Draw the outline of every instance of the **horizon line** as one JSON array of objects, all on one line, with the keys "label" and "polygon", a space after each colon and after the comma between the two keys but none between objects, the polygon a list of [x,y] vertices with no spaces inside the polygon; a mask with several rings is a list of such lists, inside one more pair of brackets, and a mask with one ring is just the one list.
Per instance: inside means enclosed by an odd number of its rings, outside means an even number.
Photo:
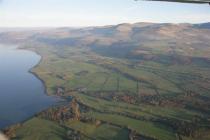
[{"label": "horizon line", "polygon": [[0,26],[0,28],[84,28],[99,27],[114,26],[125,24],[130,24],[130,25],[143,23],[154,24],[193,24],[191,25],[196,24],[201,24],[210,23],[210,21],[208,22],[177,22],[179,23],[173,22],[145,22],[141,21],[143,22],[132,22],[134,23],[128,22],[124,22],[116,24],[111,24],[99,25],[95,25],[79,26],[66,25],[61,26],[63,25],[59,26],[55,26],[51,25],[47,26],[42,25],[38,26]]}]

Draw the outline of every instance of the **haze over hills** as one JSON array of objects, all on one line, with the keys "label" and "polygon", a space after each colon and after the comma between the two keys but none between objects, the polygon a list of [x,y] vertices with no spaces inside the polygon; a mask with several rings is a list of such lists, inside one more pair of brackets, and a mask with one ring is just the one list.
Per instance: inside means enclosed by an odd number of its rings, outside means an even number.
[{"label": "haze over hills", "polygon": [[[36,41],[51,44],[51,45],[66,46],[70,45],[90,47],[96,51],[104,52],[111,50],[115,50],[112,55],[125,57],[124,51],[116,51],[122,47],[126,50],[127,57],[131,57],[128,55],[135,55],[132,57],[137,57],[140,55],[144,55],[148,54],[148,49],[154,48],[157,52],[162,51],[167,54],[175,54],[187,56],[209,57],[210,27],[210,23],[194,24],[189,24],[185,23],[181,24],[175,24],[165,23],[161,24],[149,23],[140,23],[130,24],[127,23],[123,24],[115,25],[111,26],[93,27],[81,28],[77,29],[73,28],[53,28],[49,29],[45,28],[30,29],[15,29],[15,31],[12,29],[0,29],[0,40],[3,42],[17,42]],[[199,54],[200,50],[204,53]],[[155,48],[154,44],[157,44]]]},{"label": "haze over hills", "polygon": [[[96,39],[100,39],[100,37],[108,38],[115,37],[116,37],[115,40],[120,40],[126,39],[124,40],[129,42],[129,38],[133,38],[130,41],[134,41],[136,39],[143,39],[145,38],[141,38],[144,34],[147,38],[145,39],[152,39],[152,36],[158,35],[162,35],[160,39],[161,39],[167,36],[169,37],[173,37],[173,35],[180,35],[177,33],[186,33],[182,35],[188,35],[185,37],[190,37],[190,34],[186,34],[190,32],[192,37],[194,33],[195,36],[201,35],[196,32],[207,33],[208,29],[210,29],[210,23],[194,24],[182,23],[178,24],[164,23],[136,23],[134,24],[124,23],[122,24],[117,25],[101,26],[96,27],[76,28],[70,28],[66,27],[60,28],[0,28],[1,36],[5,36],[11,37],[11,40],[16,38],[15,33],[22,34],[22,35],[26,34],[24,39],[30,39],[30,37],[34,37],[34,35],[37,37],[41,37],[41,35],[49,35],[44,37],[50,37],[57,34],[59,39],[60,38],[67,38],[71,39],[72,38],[91,37],[95,37]],[[153,32],[153,35],[148,33]],[[30,36],[26,36],[30,33]],[[180,36],[176,36],[176,40],[178,37]],[[124,38],[119,38],[121,37],[126,37]],[[199,29],[204,29],[202,30]],[[158,39],[157,37],[156,40]]]}]

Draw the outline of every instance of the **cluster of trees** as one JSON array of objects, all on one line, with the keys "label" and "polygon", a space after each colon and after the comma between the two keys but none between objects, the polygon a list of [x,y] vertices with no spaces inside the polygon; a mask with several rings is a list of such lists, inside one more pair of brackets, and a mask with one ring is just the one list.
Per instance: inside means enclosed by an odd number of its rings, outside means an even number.
[{"label": "cluster of trees", "polygon": [[72,99],[71,103],[67,105],[63,106],[62,106],[51,108],[45,111],[41,112],[38,116],[40,117],[54,121],[60,122],[61,121],[65,121],[71,119],[79,120],[81,115],[80,116],[80,112],[79,105],[75,99]]},{"label": "cluster of trees", "polygon": [[3,130],[3,132],[9,139],[17,137],[16,136],[16,131],[20,126],[21,128],[21,124],[18,124],[14,125],[10,127]]},{"label": "cluster of trees", "polygon": [[81,140],[81,136],[80,132],[77,132],[79,131],[69,129],[67,132],[67,134],[66,134],[68,139],[71,140]]},{"label": "cluster of trees", "polygon": [[[202,135],[200,129],[203,129],[210,130],[209,126],[204,128],[202,124],[207,124],[210,122],[205,118],[201,118],[200,116],[196,116],[191,120],[187,121],[174,119],[170,118],[162,118],[156,119],[148,118],[144,118],[127,114],[128,115],[121,113],[116,113],[119,115],[121,115],[137,119],[148,121],[149,120],[155,123],[160,123],[166,126],[167,126],[171,127],[181,140],[181,136],[191,137],[195,137],[194,138],[199,136]],[[168,97],[160,96],[156,95],[150,96],[140,97],[142,96],[137,97],[131,94],[121,95],[116,95],[112,94],[113,101],[114,100],[121,101],[129,103],[133,103],[135,104],[139,102],[139,101],[152,104],[157,105],[163,106],[167,106],[169,105],[175,107],[186,107],[185,105],[184,98],[180,99],[180,100],[176,98],[176,99]],[[134,140],[139,138],[143,139],[141,137],[141,135],[135,134],[136,135],[133,134],[132,140]],[[108,113],[112,113],[113,112],[106,112]],[[94,120],[90,120],[88,121],[92,121]],[[114,111],[113,113],[116,114]],[[191,93],[190,96],[192,95]]]},{"label": "cluster of trees", "polygon": [[158,120],[155,121],[158,123],[159,123],[163,124],[167,126],[169,126],[178,134],[179,138],[180,136],[193,137],[193,138],[198,137],[201,135],[201,130],[200,132],[201,128],[203,130],[210,130],[210,127],[206,125],[202,125],[205,123],[206,124],[210,123],[208,121],[204,119],[197,116],[195,116],[191,121],[187,121],[174,119],[166,118]]},{"label": "cluster of trees", "polygon": [[145,136],[141,135],[134,131],[131,131],[129,135],[129,140],[157,140],[157,139]]}]

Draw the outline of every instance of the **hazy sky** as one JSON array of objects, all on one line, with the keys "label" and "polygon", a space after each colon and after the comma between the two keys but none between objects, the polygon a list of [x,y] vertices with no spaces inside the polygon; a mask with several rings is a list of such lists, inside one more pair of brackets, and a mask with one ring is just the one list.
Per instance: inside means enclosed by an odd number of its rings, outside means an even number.
[{"label": "hazy sky", "polygon": [[7,26],[8,27],[31,26],[35,27],[40,26],[94,26],[111,24],[115,24],[127,22],[133,23],[136,22],[171,22],[175,23],[182,22],[191,22],[195,23],[202,22],[210,22],[210,7],[208,4],[204,5],[194,4],[168,3],[170,2],[152,2],[128,0],[0,0],[0,27]]}]

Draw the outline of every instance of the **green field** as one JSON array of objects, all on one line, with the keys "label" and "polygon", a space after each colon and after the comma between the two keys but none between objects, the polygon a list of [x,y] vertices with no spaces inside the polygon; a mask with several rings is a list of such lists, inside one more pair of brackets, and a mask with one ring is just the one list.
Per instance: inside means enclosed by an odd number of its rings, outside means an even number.
[{"label": "green field", "polygon": [[62,140],[66,137],[66,133],[67,133],[66,129],[53,122],[37,118],[33,118],[22,125],[22,126],[16,133],[17,137],[13,139],[16,140],[32,140],[30,139],[37,140]]},{"label": "green field", "polygon": [[[193,133],[204,133],[207,129],[205,118],[209,117],[208,112],[200,110],[193,106],[197,103],[202,103],[202,97],[195,99],[193,95],[187,96],[188,90],[196,92],[199,91],[199,96],[209,97],[205,90],[207,90],[196,84],[198,82],[202,84],[204,76],[208,76],[208,72],[206,68],[202,68],[189,65],[186,66],[180,65],[168,67],[155,62],[145,61],[144,64],[137,64],[126,59],[120,59],[101,56],[92,52],[89,55],[81,54],[84,49],[68,48],[61,52],[56,49],[48,47],[37,48],[38,53],[43,56],[41,63],[33,71],[38,74],[41,79],[45,82],[47,89],[49,95],[57,95],[67,98],[71,96],[75,98],[77,102],[90,109],[87,110],[81,109],[81,117],[104,122],[97,127],[92,121],[88,122],[76,120],[67,120],[61,124],[68,129],[78,131],[81,139],[128,139],[129,131],[133,131],[146,138],[165,140],[172,140],[178,139],[178,135],[187,138],[183,131],[188,128],[179,128],[175,122],[182,123],[183,127],[194,124],[196,120],[201,124]],[[27,138],[29,134],[27,131],[31,120],[22,126],[24,127],[16,132],[18,136],[25,131],[28,133],[23,136]],[[53,130],[47,130],[47,124],[45,129],[41,130],[40,135]],[[64,128],[57,126],[60,132],[65,132]],[[63,88],[62,93],[58,93],[57,88]]]},{"label": "green field", "polygon": [[128,137],[129,133],[128,130],[114,126],[107,124],[103,124],[99,126],[97,126],[94,124],[90,124],[77,121],[71,121],[67,123],[68,126],[73,129],[79,131],[84,135],[83,138],[84,139],[90,139],[107,140],[127,140],[129,136]]}]

